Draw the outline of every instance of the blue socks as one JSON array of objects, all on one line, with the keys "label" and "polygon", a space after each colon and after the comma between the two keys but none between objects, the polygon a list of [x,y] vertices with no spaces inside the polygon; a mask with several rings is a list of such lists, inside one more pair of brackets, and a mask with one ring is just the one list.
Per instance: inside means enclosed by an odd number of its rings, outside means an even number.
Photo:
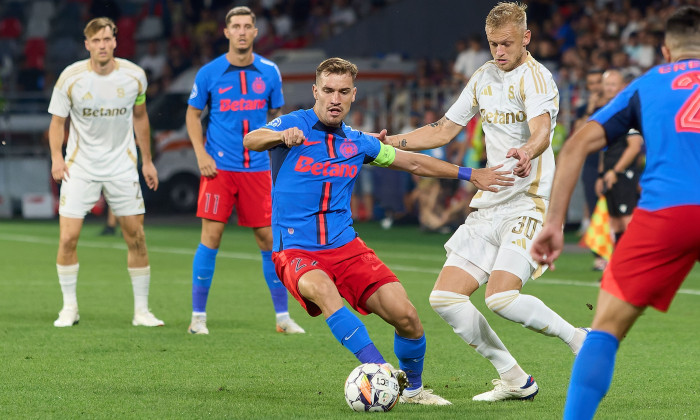
[{"label": "blue socks", "polygon": [[195,253],[193,262],[192,281],[192,304],[193,312],[206,312],[206,306],[209,292],[213,277],[218,249],[211,249],[200,243]]},{"label": "blue socks", "polygon": [[611,334],[601,331],[590,331],[574,363],[563,416],[564,420],[592,419],[602,399],[608,391],[612,380],[616,355],[619,345],[618,339]]},{"label": "blue socks", "polygon": [[270,291],[274,309],[277,314],[288,312],[288,299],[287,290],[284,285],[279,279],[276,273],[274,264],[271,259],[272,251],[261,251],[262,259],[262,268],[264,277]]},{"label": "blue socks", "polygon": [[331,315],[326,321],[332,333],[339,342],[356,356],[361,363],[375,363],[382,364],[386,362],[375,346],[372,342],[365,326],[358,317],[345,307],[343,307]]},{"label": "blue socks", "polygon": [[422,374],[426,349],[426,342],[425,333],[420,339],[413,339],[402,337],[395,333],[394,347],[394,351],[399,361],[399,368],[404,371],[410,384],[409,390],[419,389],[422,385]]}]

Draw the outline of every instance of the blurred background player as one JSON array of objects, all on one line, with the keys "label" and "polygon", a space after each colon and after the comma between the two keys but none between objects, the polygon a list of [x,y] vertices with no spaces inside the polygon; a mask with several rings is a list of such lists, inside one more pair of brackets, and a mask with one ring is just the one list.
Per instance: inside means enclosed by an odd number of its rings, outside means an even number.
[{"label": "blurred background player", "polygon": [[[49,108],[52,117],[49,132],[53,180],[61,183],[59,213],[60,234],[57,261],[57,270],[63,296],[63,307],[54,323],[55,327],[68,327],[78,323],[79,318],[76,289],[79,266],[76,248],[85,216],[99,199],[102,192],[113,213],[121,219],[121,227],[128,249],[127,266],[132,282],[134,297],[133,326],[161,326],[165,324],[149,311],[148,304],[150,269],[143,226],[145,209],[138,176],[136,142],[141,152],[143,176],[149,188],[155,190],[158,186],[157,172],[151,160],[149,122],[145,102],[147,82],[144,70],[129,61],[114,57],[116,26],[111,19],[102,17],[91,20],[84,29],[85,47],[90,55],[89,59],[76,62],[63,71],[54,88]],[[62,154],[65,121],[70,115],[71,121],[65,160]]]},{"label": "blurred background player", "polygon": [[525,8],[523,4],[500,2],[487,15],[485,30],[493,58],[475,72],[457,100],[440,120],[408,133],[387,137],[388,143],[406,150],[420,150],[443,146],[452,140],[479,111],[485,136],[487,166],[503,165],[517,176],[514,186],[497,192],[479,191],[472,200],[470,206],[479,210],[471,213],[446,244],[447,259],[430,296],[431,306],[454,330],[466,342],[494,365],[501,378],[493,380],[494,389],[472,397],[477,401],[497,401],[513,399],[532,399],[538,393],[538,384],[518,364],[483,316],[468,299],[480,287],[487,283],[485,295],[487,306],[498,315],[543,334],[560,338],[577,354],[587,331],[575,328],[533,295],[521,295],[520,291],[529,278],[538,278],[544,270],[528,253],[534,235],[541,227],[547,207],[555,165],[551,141],[558,111],[558,91],[549,71],[531,57],[527,49],[531,35],[527,27]]},{"label": "blurred background player", "polygon": [[[596,195],[604,195],[606,199],[611,229],[615,237],[615,245],[619,242],[631,219],[633,211],[636,207],[639,197],[638,185],[641,171],[638,165],[643,145],[643,140],[637,129],[633,129],[624,134],[625,140],[613,142],[601,152],[598,179],[596,183]],[[619,70],[612,69],[605,72],[603,76],[603,93],[606,103],[613,99],[626,85],[623,75]]]},{"label": "blurred background player", "polygon": [[619,343],[648,305],[666,312],[674,296],[700,255],[700,187],[696,181],[700,176],[700,125],[693,107],[697,102],[700,82],[700,9],[696,5],[678,8],[668,19],[662,52],[668,64],[657,65],[628,86],[607,105],[592,116],[590,121],[565,144],[559,156],[560,162],[554,181],[551,204],[546,223],[532,247],[533,258],[554,268],[554,261],[561,253],[563,246],[562,225],[577,176],[587,155],[615,142],[622,142],[630,128],[640,129],[646,145],[646,167],[641,179],[642,195],[627,231],[616,248],[609,265],[604,272],[591,331],[574,363],[564,411],[564,419],[592,419],[600,402],[610,387]]},{"label": "blurred background player", "polygon": [[[235,205],[239,225],[253,228],[256,242],[261,251],[263,274],[270,291],[276,316],[276,330],[285,333],[305,333],[289,316],[287,291],[276,275],[271,259],[272,239],[270,225],[271,199],[270,194],[271,184],[268,154],[251,151],[243,146],[243,136],[280,114],[280,107],[284,105],[281,74],[273,62],[253,53],[253,43],[257,33],[255,15],[248,7],[235,7],[226,14],[224,33],[229,42],[229,50],[198,71],[188,103],[186,118],[187,130],[195,152],[201,173],[197,215],[202,219],[201,241],[194,255],[192,278],[192,319],[188,331],[193,334],[209,334],[206,322],[206,306],[215,268],[216,257],[224,230]],[[203,133],[202,112],[209,105],[206,141]]]},{"label": "blurred background player", "polygon": [[312,109],[296,111],[276,119],[245,137],[244,146],[259,151],[270,150],[273,180],[273,201],[274,259],[277,272],[291,293],[312,317],[322,314],[336,339],[363,363],[387,363],[371,340],[364,324],[342,302],[343,297],[360,314],[375,313],[395,328],[394,349],[401,371],[397,375],[411,384],[401,395],[401,402],[432,405],[450,405],[448,401],[423,388],[422,375],[426,346],[424,331],[416,310],[395,275],[358,236],[352,225],[350,203],[352,188],[363,163],[407,171],[422,176],[468,179],[481,188],[496,189],[491,185],[510,186],[512,178],[506,178],[498,168],[471,170],[423,155],[402,152],[344,124],[343,119],[349,111],[356,94],[355,82],[357,66],[341,58],[331,58],[321,63],[316,69],[316,82],[313,86],[315,104]]}]

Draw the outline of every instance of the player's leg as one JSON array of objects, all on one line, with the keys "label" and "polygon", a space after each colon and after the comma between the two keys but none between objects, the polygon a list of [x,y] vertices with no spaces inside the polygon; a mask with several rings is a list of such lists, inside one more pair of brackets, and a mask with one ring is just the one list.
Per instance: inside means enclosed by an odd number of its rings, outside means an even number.
[{"label": "player's leg", "polygon": [[494,381],[495,389],[475,396],[473,400],[484,401],[533,398],[536,394],[538,389],[536,384],[528,374],[522,369],[484,317],[470,300],[471,294],[488,280],[488,274],[465,259],[451,252],[430,296],[430,303],[433,309],[453,328],[454,332],[484,357],[490,361],[501,377]]},{"label": "player's leg", "polygon": [[77,280],[79,268],[77,253],[77,245],[83,222],[83,218],[72,218],[63,216],[59,216],[59,244],[56,263],[56,267],[63,298],[63,305],[58,318],[53,325],[57,327],[68,327],[77,324],[79,320],[77,297]]},{"label": "player's leg", "polygon": [[144,218],[145,208],[138,180],[120,180],[103,183],[103,191],[106,201],[116,217],[120,218],[120,225],[127,248],[127,269],[131,280],[134,297],[134,315],[131,325],[138,326],[147,326],[151,327],[164,325],[163,321],[157,318],[150,312],[148,303],[150,282],[150,268],[144,229]]},{"label": "player's leg", "polygon": [[208,334],[208,329],[206,325],[206,307],[215,269],[216,262],[216,258],[226,224],[224,222],[213,220],[203,218],[200,243],[195,252],[193,260],[192,279],[192,316],[191,323],[187,330],[192,334]]},{"label": "player's leg", "polygon": [[591,331],[574,363],[564,411],[564,419],[592,419],[602,399],[609,389],[613,375],[616,355],[620,342],[643,311],[645,307],[638,307],[624,301],[601,289],[598,299],[597,308]]},{"label": "player's leg", "polygon": [[276,274],[274,264],[271,258],[273,242],[271,227],[269,226],[253,228],[255,236],[256,242],[261,251],[262,261],[262,268],[264,277],[271,295],[272,301],[276,316],[276,328],[278,332],[291,334],[296,333],[305,333],[305,330],[301,327],[289,316],[288,305],[288,295],[287,290]]},{"label": "player's leg", "polygon": [[60,191],[59,212],[59,244],[56,263],[58,276],[63,298],[63,305],[58,318],[53,325],[57,327],[68,327],[78,323],[79,319],[76,288],[79,266],[77,252],[77,245],[83,223],[83,219],[100,197],[101,184],[87,181],[77,176],[73,176],[62,182]]},{"label": "player's leg", "polygon": [[193,334],[208,334],[206,307],[216,265],[216,258],[224,230],[232,212],[238,192],[238,188],[230,171],[219,170],[214,178],[201,177],[198,200],[197,215],[202,221],[201,239],[194,255],[192,269],[192,311],[191,322],[187,332]]},{"label": "player's leg", "polygon": [[379,316],[395,328],[394,343],[394,351],[399,361],[399,368],[405,373],[408,385],[402,393],[400,402],[430,405],[450,405],[450,402],[423,387],[422,377],[426,347],[426,339],[423,328],[414,305],[410,301],[404,288],[397,280],[382,285],[365,301],[365,308]]},{"label": "player's leg", "polygon": [[297,285],[298,292],[301,297],[311,302],[318,307],[326,320],[326,322],[335,338],[347,349],[356,356],[361,363],[372,363],[385,364],[385,360],[370,338],[366,327],[362,321],[344,305],[341,297],[336,286],[327,273],[321,270],[316,269],[305,272],[299,279]]},{"label": "player's leg", "polygon": [[148,302],[149,298],[150,278],[150,268],[143,224],[144,218],[144,214],[137,214],[135,215],[119,215],[121,220],[121,229],[128,249],[127,262],[127,269],[131,280],[134,297],[134,317],[131,323],[135,326],[147,326],[152,327],[165,325],[163,321],[155,317],[150,311]]}]

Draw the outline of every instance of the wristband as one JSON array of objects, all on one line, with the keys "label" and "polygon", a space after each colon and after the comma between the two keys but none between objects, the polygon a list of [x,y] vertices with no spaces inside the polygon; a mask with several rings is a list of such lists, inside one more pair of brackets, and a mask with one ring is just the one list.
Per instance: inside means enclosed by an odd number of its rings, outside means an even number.
[{"label": "wristband", "polygon": [[459,167],[458,171],[458,175],[457,178],[461,180],[463,180],[470,181],[471,179],[472,172],[472,168],[468,167]]}]

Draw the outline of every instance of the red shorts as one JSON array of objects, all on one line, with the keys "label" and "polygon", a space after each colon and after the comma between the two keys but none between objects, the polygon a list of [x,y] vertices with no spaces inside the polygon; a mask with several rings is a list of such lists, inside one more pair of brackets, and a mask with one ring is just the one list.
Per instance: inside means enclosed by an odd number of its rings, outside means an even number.
[{"label": "red shorts", "polygon": [[250,172],[237,172],[217,170],[217,175],[213,178],[201,177],[198,201],[197,217],[227,223],[233,211],[235,205],[238,217],[238,225],[248,227],[263,227],[271,225],[271,178],[270,171]]},{"label": "red shorts", "polygon": [[630,223],[615,250],[603,276],[601,288],[622,300],[639,307],[651,306],[661,311],[667,311],[673,298],[689,272],[700,257],[700,219],[700,206],[679,206],[652,212],[636,208]]},{"label": "red shorts", "polygon": [[313,270],[321,270],[326,273],[335,284],[340,294],[355,310],[364,315],[371,313],[366,307],[366,301],[379,287],[385,284],[399,281],[395,275],[360,238],[356,238],[347,244],[336,249],[319,251],[306,251],[298,249],[289,249],[271,254],[278,276],[292,295],[311,316],[317,316],[322,313],[318,306],[301,295],[298,290],[299,279],[306,273]]}]

